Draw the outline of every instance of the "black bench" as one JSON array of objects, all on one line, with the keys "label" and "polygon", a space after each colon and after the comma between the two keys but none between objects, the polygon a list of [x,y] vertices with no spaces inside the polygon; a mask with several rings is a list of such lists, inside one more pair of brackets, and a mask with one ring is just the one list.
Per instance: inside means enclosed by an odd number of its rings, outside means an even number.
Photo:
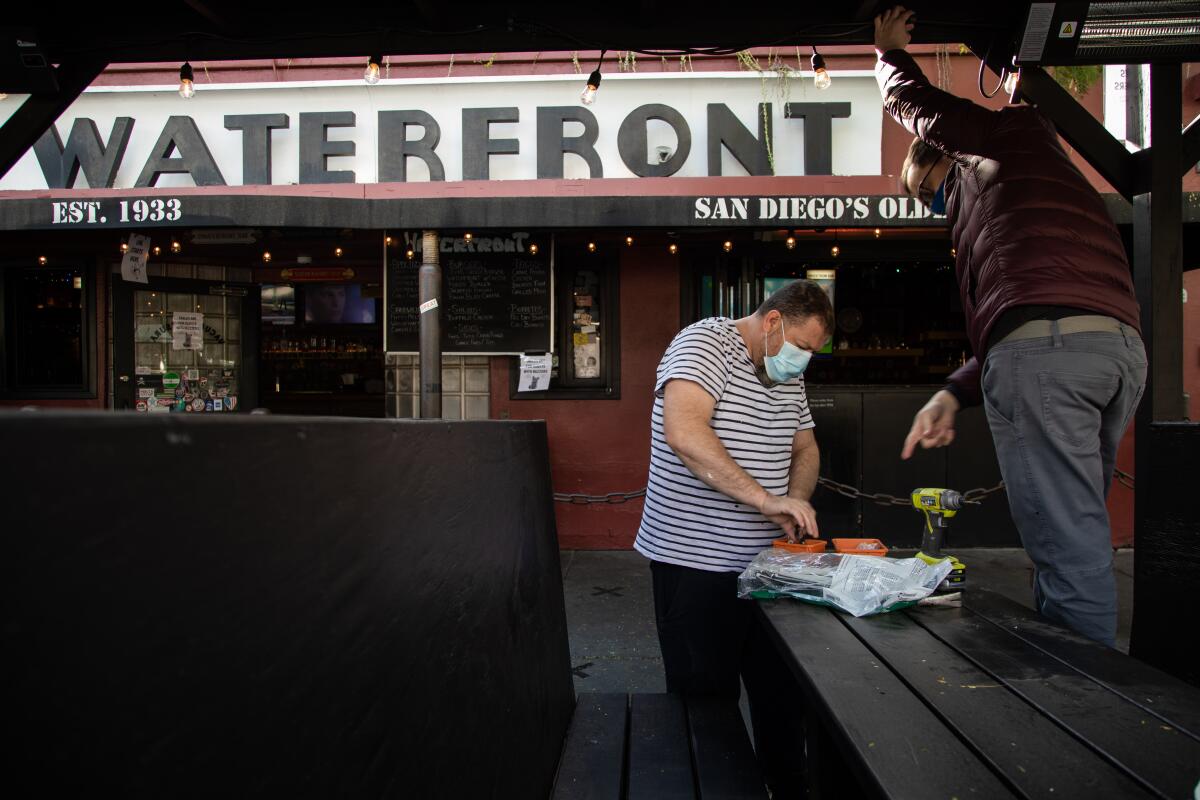
[{"label": "black bench", "polygon": [[1193,797],[1200,779],[1200,690],[1114,650],[1092,643],[1043,619],[1019,604],[986,591],[973,589],[964,594],[963,608],[921,608],[857,619],[824,608],[790,600],[761,601],[759,607],[806,697],[805,729],[810,797],[1008,798],[1013,797],[1088,798]]},{"label": "black bench", "polygon": [[697,798],[728,800],[760,800],[766,796],[751,744],[737,704],[728,701],[685,699],[675,694],[631,694],[594,693],[580,694],[566,739],[552,797],[558,800],[678,800]]}]

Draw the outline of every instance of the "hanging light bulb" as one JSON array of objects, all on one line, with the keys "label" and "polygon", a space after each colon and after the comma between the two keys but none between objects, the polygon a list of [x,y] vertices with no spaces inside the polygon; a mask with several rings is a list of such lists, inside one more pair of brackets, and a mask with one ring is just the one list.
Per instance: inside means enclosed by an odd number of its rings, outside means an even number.
[{"label": "hanging light bulb", "polygon": [[677,254],[678,250],[677,244],[671,243],[668,248],[669,252],[673,255]]},{"label": "hanging light bulb", "polygon": [[832,257],[837,258],[840,254],[840,247],[836,244],[831,247],[830,253]]},{"label": "hanging light bulb", "polygon": [[1004,90],[1011,98],[1017,93],[1020,80],[1020,69],[1014,69],[1008,72],[1004,82]]},{"label": "hanging light bulb", "polygon": [[122,253],[126,253],[129,249],[128,244],[127,242],[121,242],[120,246],[120,250]]},{"label": "hanging light bulb", "polygon": [[595,242],[587,242],[587,248],[588,252],[593,253],[596,251],[596,246]]},{"label": "hanging light bulb", "polygon": [[632,236],[627,236],[625,240],[625,242],[628,246],[632,246],[634,241]]},{"label": "hanging light bulb", "polygon": [[952,247],[950,251],[951,256],[952,258],[956,258],[957,254],[956,248]]},{"label": "hanging light bulb", "polygon": [[596,68],[588,77],[587,84],[580,96],[581,102],[585,105],[592,105],[595,101],[596,95],[601,79],[601,67],[606,50],[602,50],[600,58]]},{"label": "hanging light bulb", "polygon": [[465,232],[463,236],[464,240],[468,242],[472,241],[474,235],[470,232]]},{"label": "hanging light bulb", "polygon": [[181,243],[177,240],[172,240],[170,245],[170,249],[172,253],[178,254],[181,250]]},{"label": "hanging light bulb", "polygon": [[539,251],[539,246],[535,243],[531,243],[529,247],[529,251],[531,255],[537,255]]},{"label": "hanging light bulb", "polygon": [[881,236],[881,229],[879,228],[875,228],[874,231],[874,237],[878,240]]},{"label": "hanging light bulb", "polygon": [[48,263],[47,257],[43,255],[38,257],[38,261],[39,265],[44,266]]},{"label": "hanging light bulb", "polygon": [[726,253],[731,252],[733,245],[731,241],[727,240],[722,244],[723,249]]},{"label": "hanging light bulb", "polygon": [[406,259],[411,260],[413,259],[415,254],[413,249],[406,249]]},{"label": "hanging light bulb", "polygon": [[790,235],[785,239],[785,245],[787,249],[791,250],[795,249],[796,244],[796,240],[794,236]]},{"label": "hanging light bulb", "polygon": [[180,82],[178,92],[183,99],[189,99],[193,97],[195,93],[194,78],[193,68],[187,61],[181,66],[179,74]]},{"label": "hanging light bulb", "polygon": [[374,85],[378,83],[380,79],[382,59],[382,56],[372,55],[369,59],[368,64],[364,72],[364,79],[367,84]]},{"label": "hanging light bulb", "polygon": [[262,259],[264,263],[269,263],[272,259],[271,253],[268,251],[264,251],[262,255]]},{"label": "hanging light bulb", "polygon": [[335,256],[340,258],[343,254],[343,250],[340,246],[335,248]]},{"label": "hanging light bulb", "polygon": [[391,236],[385,236],[385,245],[387,246],[391,246],[393,241]]},{"label": "hanging light bulb", "polygon": [[828,89],[831,84],[831,77],[827,71],[824,59],[813,46],[813,54],[811,58],[811,66],[814,73],[814,84],[815,88],[822,90]]}]

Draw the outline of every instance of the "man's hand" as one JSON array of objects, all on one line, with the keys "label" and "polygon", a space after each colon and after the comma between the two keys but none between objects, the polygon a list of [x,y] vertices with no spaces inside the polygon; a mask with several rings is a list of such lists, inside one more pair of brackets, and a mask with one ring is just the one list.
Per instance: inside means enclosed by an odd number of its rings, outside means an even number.
[{"label": "man's hand", "polygon": [[896,6],[875,17],[875,49],[879,55],[892,50],[905,50],[911,40],[911,32],[914,26],[912,20],[915,12],[907,10],[902,6]]},{"label": "man's hand", "polygon": [[910,458],[918,442],[925,449],[949,445],[955,437],[954,425],[955,415],[960,406],[954,395],[945,390],[939,390],[915,416],[911,429],[905,440],[901,455],[902,460]]},{"label": "man's hand", "polygon": [[796,542],[798,538],[819,536],[815,511],[809,502],[788,497],[773,495],[768,493],[759,510],[763,515],[783,529],[789,542]]}]

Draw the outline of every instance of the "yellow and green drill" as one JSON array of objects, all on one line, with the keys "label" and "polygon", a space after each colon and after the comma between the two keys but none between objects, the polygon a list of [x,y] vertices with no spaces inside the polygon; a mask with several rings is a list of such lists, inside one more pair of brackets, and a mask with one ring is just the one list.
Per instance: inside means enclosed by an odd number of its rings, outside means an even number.
[{"label": "yellow and green drill", "polygon": [[920,488],[912,492],[912,502],[914,507],[925,514],[925,524],[920,552],[915,555],[926,563],[935,564],[948,560],[953,568],[938,590],[947,591],[960,591],[965,585],[965,565],[954,556],[942,553],[941,549],[948,526],[947,520],[953,517],[962,506],[964,501],[962,494],[954,490],[938,488]]}]

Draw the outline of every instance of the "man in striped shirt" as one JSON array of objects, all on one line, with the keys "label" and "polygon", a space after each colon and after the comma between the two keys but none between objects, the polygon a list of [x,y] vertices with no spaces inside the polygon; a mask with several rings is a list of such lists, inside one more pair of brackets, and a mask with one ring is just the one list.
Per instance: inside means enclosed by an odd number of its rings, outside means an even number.
[{"label": "man in striped shirt", "polygon": [[735,698],[740,695],[739,678],[746,683],[760,764],[777,797],[790,795],[795,776],[780,774],[797,759],[786,751],[778,713],[770,714],[787,671],[752,615],[752,603],[736,598],[736,578],[757,553],[781,536],[818,536],[817,518],[809,500],[818,476],[819,454],[801,375],[810,355],[824,346],[832,333],[833,311],[826,293],[815,283],[798,279],[774,293],[750,316],[735,320],[719,317],[702,320],[678,333],[658,366],[652,422],[651,460],[643,516],[634,547],[651,560],[656,619],[668,691]]}]

